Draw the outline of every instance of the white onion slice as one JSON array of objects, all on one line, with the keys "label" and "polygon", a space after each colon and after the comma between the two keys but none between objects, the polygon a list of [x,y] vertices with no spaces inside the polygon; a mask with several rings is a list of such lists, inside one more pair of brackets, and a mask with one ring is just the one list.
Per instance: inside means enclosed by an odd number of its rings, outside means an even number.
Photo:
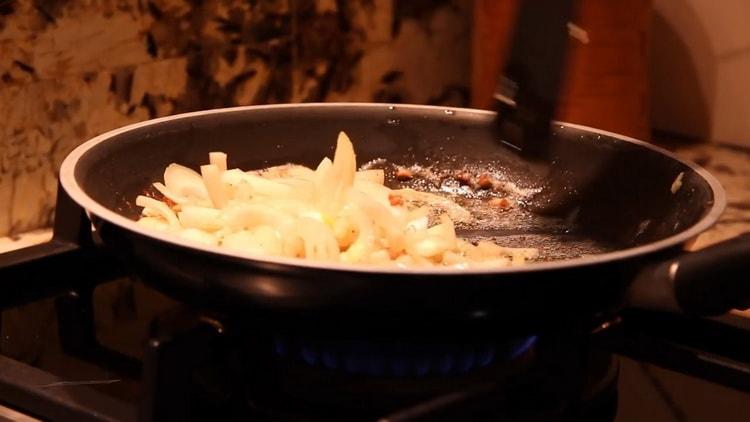
[{"label": "white onion slice", "polygon": [[270,227],[265,225],[259,226],[252,230],[243,230],[226,235],[223,240],[222,245],[229,248],[244,252],[256,253],[277,256],[283,254],[283,241],[277,231]]},{"label": "white onion slice", "polygon": [[191,202],[189,198],[178,195],[173,192],[162,183],[157,182],[153,184],[154,188],[167,198],[172,201],[178,204],[185,204]]},{"label": "white onion slice", "polygon": [[227,170],[227,154],[222,152],[209,152],[209,163],[216,166],[222,172]]},{"label": "white onion slice", "polygon": [[184,238],[193,241],[209,245],[218,245],[218,239],[214,236],[206,232],[199,229],[193,228],[185,228],[180,231],[179,235]]},{"label": "white onion slice", "polygon": [[228,202],[228,198],[221,180],[221,175],[222,173],[216,165],[209,164],[201,166],[201,172],[205,186],[209,196],[215,207],[220,208],[224,208]]},{"label": "white onion slice", "polygon": [[368,170],[360,170],[356,172],[355,177],[355,183],[359,181],[363,181],[377,184],[382,186],[385,182],[385,174],[384,170],[380,169],[370,169]]},{"label": "white onion slice", "polygon": [[208,193],[203,182],[203,179],[200,174],[189,168],[176,164],[171,164],[165,169],[164,176],[164,185],[170,192],[179,197],[208,200]]},{"label": "white onion slice", "polygon": [[401,195],[405,202],[420,206],[425,205],[432,208],[436,208],[441,210],[448,214],[451,219],[457,222],[468,222],[472,220],[471,213],[467,210],[449,199],[441,196],[425,192],[416,191],[412,189],[399,189],[392,192]]},{"label": "white onion slice", "polygon": [[156,212],[167,221],[168,224],[172,227],[179,227],[179,221],[176,216],[174,212],[164,203],[153,198],[147,197],[140,194],[136,199],[136,205],[142,207],[150,209]]},{"label": "white onion slice", "polygon": [[195,228],[204,230],[213,231],[221,229],[224,225],[221,211],[213,208],[189,205],[184,205],[181,210],[177,215],[181,225],[184,227]]}]

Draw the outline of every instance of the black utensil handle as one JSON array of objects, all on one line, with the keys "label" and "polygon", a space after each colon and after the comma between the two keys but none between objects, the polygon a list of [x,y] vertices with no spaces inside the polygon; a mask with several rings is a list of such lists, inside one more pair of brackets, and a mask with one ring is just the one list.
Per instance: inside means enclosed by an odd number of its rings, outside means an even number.
[{"label": "black utensil handle", "polygon": [[632,284],[629,291],[629,304],[634,307],[658,310],[676,311],[695,316],[715,316],[723,314],[733,309],[744,309],[750,307],[750,232],[738,236],[698,251],[684,254],[673,259],[648,267],[641,271]]},{"label": "black utensil handle", "polygon": [[531,156],[538,156],[545,152],[544,146],[550,129],[550,122],[554,115],[562,85],[569,36],[568,25],[574,14],[577,0],[536,0],[520,2],[508,56],[498,80],[493,95],[498,113],[498,124],[503,140],[521,149],[524,154]]}]

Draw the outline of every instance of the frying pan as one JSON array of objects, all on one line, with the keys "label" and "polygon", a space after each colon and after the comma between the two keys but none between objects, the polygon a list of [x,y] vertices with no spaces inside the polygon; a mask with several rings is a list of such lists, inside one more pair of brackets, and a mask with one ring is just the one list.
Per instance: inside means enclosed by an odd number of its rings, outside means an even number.
[{"label": "frying pan", "polygon": [[[98,136],[75,149],[62,164],[60,178],[63,189],[87,213],[102,241],[146,282],[165,293],[202,308],[235,315],[270,315],[304,321],[330,317],[341,324],[354,321],[396,322],[468,321],[531,325],[592,319],[632,305],[712,316],[746,304],[750,290],[745,274],[750,249],[750,238],[742,236],[701,252],[685,253],[683,247],[715,222],[725,206],[725,195],[718,181],[704,170],[654,146],[622,136],[572,124],[554,123],[551,130],[548,162],[528,161],[500,144],[492,111],[408,105],[328,103],[242,107],[189,113],[139,123]],[[135,197],[161,178],[165,167],[173,161],[196,169],[212,150],[228,152],[231,167],[253,169],[292,162],[312,166],[332,152],[335,136],[343,129],[353,141],[359,164],[380,158],[401,165],[423,165],[439,170],[464,169],[486,172],[537,193],[506,214],[492,210],[498,220],[466,229],[471,236],[490,236],[508,245],[539,247],[545,260],[525,266],[490,269],[417,268],[406,270],[246,255],[194,243],[136,225],[139,209],[133,205]]]}]

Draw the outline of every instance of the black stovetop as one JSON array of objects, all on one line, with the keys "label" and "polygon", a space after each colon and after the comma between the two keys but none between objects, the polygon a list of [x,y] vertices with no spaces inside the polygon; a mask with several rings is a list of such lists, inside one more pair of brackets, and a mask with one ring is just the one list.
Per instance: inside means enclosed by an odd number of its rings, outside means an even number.
[{"label": "black stovetop", "polygon": [[309,327],[275,326],[265,321],[240,323],[200,313],[166,298],[139,283],[121,279],[90,291],[84,290],[6,310],[3,314],[3,337],[0,362],[0,402],[37,417],[65,420],[172,420],[239,419],[291,421],[298,420],[455,420],[461,418],[516,421],[547,420],[612,420],[616,406],[617,364],[609,353],[593,351],[584,341],[571,341],[570,334],[519,336],[511,340],[498,333],[414,332],[389,335],[325,330],[319,333]]},{"label": "black stovetop", "polygon": [[[455,333],[378,336],[349,334],[338,338],[292,327],[274,328],[267,323],[234,323],[194,311],[134,281],[123,279],[99,285],[90,297],[84,290],[7,309],[2,313],[2,340],[0,344],[0,404],[46,420],[180,420],[229,419],[294,421],[299,420],[504,420],[508,421],[547,420],[613,420],[617,405],[617,358],[590,341],[590,336],[562,333],[516,338],[511,341],[500,334],[468,337]],[[669,403],[668,396],[659,397],[675,420],[679,420],[679,404]],[[620,401],[620,412],[637,413],[638,404]],[[711,383],[700,381],[699,388],[712,389]]]}]

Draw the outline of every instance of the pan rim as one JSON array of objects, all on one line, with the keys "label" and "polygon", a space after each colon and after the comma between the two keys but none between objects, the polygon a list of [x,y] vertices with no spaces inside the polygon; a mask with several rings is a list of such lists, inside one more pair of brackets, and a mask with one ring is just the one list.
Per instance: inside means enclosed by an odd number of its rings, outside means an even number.
[{"label": "pan rim", "polygon": [[433,113],[448,110],[480,116],[495,115],[493,111],[468,108],[404,104],[347,102],[317,103],[258,105],[212,109],[173,115],[127,125],[96,136],[76,147],[64,160],[60,169],[60,183],[71,198],[89,214],[135,234],[172,245],[210,254],[217,258],[230,258],[242,260],[255,266],[273,264],[299,269],[319,270],[368,274],[452,276],[487,275],[510,273],[531,273],[592,266],[621,261],[649,254],[686,243],[714,225],[726,207],[726,194],[719,181],[709,172],[697,164],[680,158],[665,149],[631,137],[582,125],[558,121],[553,124],[601,135],[638,145],[662,154],[686,166],[701,176],[709,185],[713,194],[713,203],[707,213],[696,223],[669,237],[643,245],[595,255],[563,260],[534,263],[519,266],[490,268],[450,268],[442,267],[410,268],[386,267],[335,262],[310,261],[298,258],[269,257],[257,254],[243,253],[203,244],[142,227],[134,221],[102,205],[89,196],[79,184],[75,177],[76,166],[88,151],[116,136],[133,130],[175,120],[188,119],[199,116],[227,113],[257,109],[310,108],[379,108],[420,110]]}]

